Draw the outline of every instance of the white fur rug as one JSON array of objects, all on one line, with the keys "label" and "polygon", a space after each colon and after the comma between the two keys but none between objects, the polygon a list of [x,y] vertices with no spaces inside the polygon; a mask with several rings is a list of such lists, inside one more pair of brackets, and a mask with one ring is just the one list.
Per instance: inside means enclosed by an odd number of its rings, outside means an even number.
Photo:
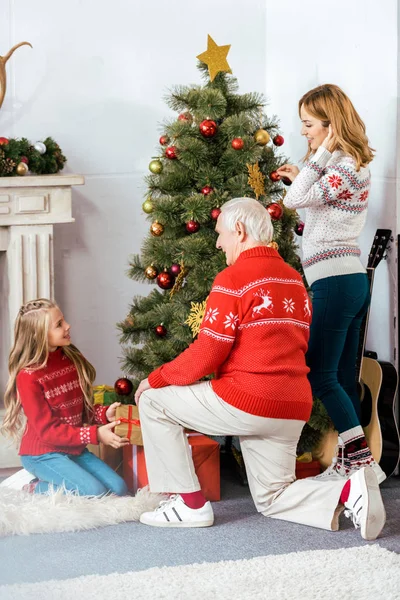
[{"label": "white fur rug", "polygon": [[69,532],[84,530],[115,524],[122,522],[138,520],[141,513],[156,507],[163,498],[162,495],[152,494],[145,488],[139,490],[135,497],[119,497],[112,495],[99,498],[80,497],[58,491],[50,495],[36,495],[21,491],[12,490],[6,487],[0,487],[0,536],[15,535],[26,535],[34,533]]},{"label": "white fur rug", "polygon": [[61,600],[80,598],[87,600],[119,600],[123,598],[133,598],[137,600],[211,600],[225,598],[249,600],[337,600],[341,598],[351,600],[375,600],[380,597],[389,600],[398,600],[400,596],[400,556],[376,545],[366,545],[359,547],[336,550],[322,550],[254,558],[249,560],[229,561],[172,567],[154,568],[139,572],[105,575],[92,575],[61,581],[52,580],[40,583],[0,586],[0,599],[5,600],[44,600],[50,598]]}]

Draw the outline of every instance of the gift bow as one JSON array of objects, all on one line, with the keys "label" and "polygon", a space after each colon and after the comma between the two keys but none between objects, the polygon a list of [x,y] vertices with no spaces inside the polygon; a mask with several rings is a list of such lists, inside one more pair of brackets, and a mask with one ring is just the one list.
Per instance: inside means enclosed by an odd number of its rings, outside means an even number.
[{"label": "gift bow", "polygon": [[98,385],[93,388],[95,394],[96,393],[102,393],[106,391],[112,392],[114,389],[113,387],[105,385]]}]

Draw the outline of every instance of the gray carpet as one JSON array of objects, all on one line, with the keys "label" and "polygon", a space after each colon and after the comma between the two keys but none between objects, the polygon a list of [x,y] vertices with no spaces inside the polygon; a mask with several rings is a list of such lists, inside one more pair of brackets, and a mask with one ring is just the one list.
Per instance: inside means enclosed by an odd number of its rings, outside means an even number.
[{"label": "gray carpet", "polygon": [[[66,579],[83,575],[144,570],[153,567],[179,565],[205,561],[233,560],[308,550],[345,548],[365,544],[349,520],[342,517],[341,523],[342,531],[330,532],[266,518],[256,513],[247,487],[240,486],[229,473],[222,476],[222,501],[213,505],[216,518],[216,526],[204,529],[171,530],[147,527],[137,523],[121,524],[87,532],[8,537],[0,540],[0,580],[1,584],[44,581],[51,579]],[[400,478],[393,478],[381,486],[387,512],[387,523],[379,542],[382,547],[400,553]]]}]

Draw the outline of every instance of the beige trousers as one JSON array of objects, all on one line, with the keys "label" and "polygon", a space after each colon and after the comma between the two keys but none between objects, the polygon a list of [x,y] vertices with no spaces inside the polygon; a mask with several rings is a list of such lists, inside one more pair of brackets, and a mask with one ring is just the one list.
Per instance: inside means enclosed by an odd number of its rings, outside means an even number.
[{"label": "beige trousers", "polygon": [[189,493],[200,489],[184,428],[189,428],[208,435],[230,435],[239,436],[250,489],[257,510],[266,516],[331,530],[338,530],[338,517],[343,507],[337,506],[345,482],[338,480],[332,481],[316,480],[312,478],[295,481],[296,449],[304,421],[265,418],[246,413],[228,404],[215,394],[209,382],[200,382],[189,386],[170,386],[158,389],[152,389],[142,393],[139,403],[139,409],[150,489],[153,492],[164,492]]}]

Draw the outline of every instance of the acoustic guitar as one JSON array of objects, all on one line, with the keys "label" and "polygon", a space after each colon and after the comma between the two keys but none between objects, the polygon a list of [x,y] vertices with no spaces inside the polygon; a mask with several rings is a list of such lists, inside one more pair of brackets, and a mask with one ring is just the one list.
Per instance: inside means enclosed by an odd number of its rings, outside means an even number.
[{"label": "acoustic guitar", "polygon": [[[372,352],[365,351],[365,346],[369,316],[369,309],[360,328],[360,338],[356,364],[356,375],[361,405],[361,424],[364,430],[368,445],[374,458],[380,465],[388,477],[395,471],[399,462],[400,450],[399,430],[395,412],[395,401],[398,382],[398,376],[395,368],[391,363],[377,360],[377,355]],[[391,237],[391,230],[383,229],[377,229],[368,258],[367,272],[371,295],[373,286],[374,274],[376,268],[385,256],[386,249]],[[331,430],[326,433],[318,446],[313,452],[313,456],[318,459],[323,467],[329,466],[335,453],[338,436],[338,431]]]}]

